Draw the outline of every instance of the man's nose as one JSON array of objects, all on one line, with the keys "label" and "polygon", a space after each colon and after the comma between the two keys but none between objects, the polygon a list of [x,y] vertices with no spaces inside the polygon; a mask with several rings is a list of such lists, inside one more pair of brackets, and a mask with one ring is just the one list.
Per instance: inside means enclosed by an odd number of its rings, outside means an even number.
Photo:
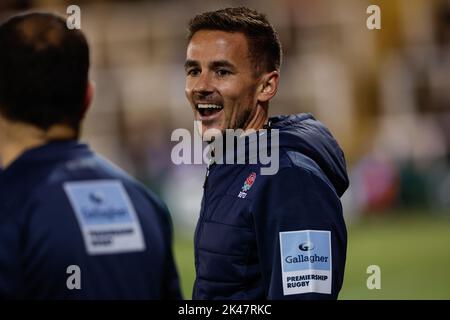
[{"label": "man's nose", "polygon": [[214,88],[209,75],[208,73],[203,73],[198,76],[198,77],[193,89],[194,94],[203,95],[207,95],[213,92]]}]

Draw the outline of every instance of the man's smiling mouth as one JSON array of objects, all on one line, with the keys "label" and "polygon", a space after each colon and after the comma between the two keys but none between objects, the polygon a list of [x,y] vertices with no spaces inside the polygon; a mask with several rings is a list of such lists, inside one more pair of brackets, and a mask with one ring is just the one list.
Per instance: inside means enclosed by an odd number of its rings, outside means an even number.
[{"label": "man's smiling mouth", "polygon": [[219,113],[223,110],[223,106],[222,105],[214,104],[198,104],[197,103],[196,108],[200,115],[205,120],[209,120],[209,118],[214,118],[213,116]]}]

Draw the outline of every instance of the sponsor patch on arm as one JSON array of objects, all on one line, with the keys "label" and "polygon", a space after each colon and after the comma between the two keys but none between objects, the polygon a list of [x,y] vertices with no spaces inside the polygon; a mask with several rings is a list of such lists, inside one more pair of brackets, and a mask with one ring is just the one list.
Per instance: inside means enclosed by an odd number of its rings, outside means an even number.
[{"label": "sponsor patch on arm", "polygon": [[79,223],[88,254],[94,255],[103,254],[121,253],[145,250],[145,245],[140,224],[134,208],[125,189],[120,181],[114,180],[95,180],[91,181],[68,182],[64,184],[64,188]]},{"label": "sponsor patch on arm", "polygon": [[331,294],[331,280],[332,274],[331,269],[332,265],[331,246],[331,235],[330,231],[316,230],[303,230],[299,231],[279,232],[282,273],[283,293],[285,295],[308,293],[316,293]]}]

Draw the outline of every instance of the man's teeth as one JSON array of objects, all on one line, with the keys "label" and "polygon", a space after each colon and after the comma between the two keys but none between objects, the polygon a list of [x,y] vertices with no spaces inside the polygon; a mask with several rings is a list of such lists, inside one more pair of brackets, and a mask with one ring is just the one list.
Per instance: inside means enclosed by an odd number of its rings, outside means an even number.
[{"label": "man's teeth", "polygon": [[222,109],[223,107],[219,105],[213,104],[198,104],[197,108],[198,107],[200,109]]}]

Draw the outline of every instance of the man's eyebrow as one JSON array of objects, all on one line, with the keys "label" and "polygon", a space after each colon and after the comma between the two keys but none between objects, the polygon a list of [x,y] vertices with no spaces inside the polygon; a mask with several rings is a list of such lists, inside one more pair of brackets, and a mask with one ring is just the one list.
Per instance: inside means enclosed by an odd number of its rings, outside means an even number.
[{"label": "man's eyebrow", "polygon": [[193,60],[186,60],[185,64],[184,65],[185,70],[186,70],[191,67],[199,66],[199,63],[197,61]]},{"label": "man's eyebrow", "polygon": [[235,69],[235,66],[233,64],[226,60],[216,60],[218,61],[213,61],[210,63],[209,64],[209,68],[212,69],[216,69],[220,67],[225,67],[233,69]]},{"label": "man's eyebrow", "polygon": [[[235,68],[235,66],[230,62],[226,60],[215,60],[217,61],[213,61],[208,64],[209,69],[216,69],[222,67],[224,67],[229,68],[234,70]],[[190,60],[186,60],[184,66],[185,70],[192,67],[197,67],[201,64],[197,61],[188,59]]]}]

